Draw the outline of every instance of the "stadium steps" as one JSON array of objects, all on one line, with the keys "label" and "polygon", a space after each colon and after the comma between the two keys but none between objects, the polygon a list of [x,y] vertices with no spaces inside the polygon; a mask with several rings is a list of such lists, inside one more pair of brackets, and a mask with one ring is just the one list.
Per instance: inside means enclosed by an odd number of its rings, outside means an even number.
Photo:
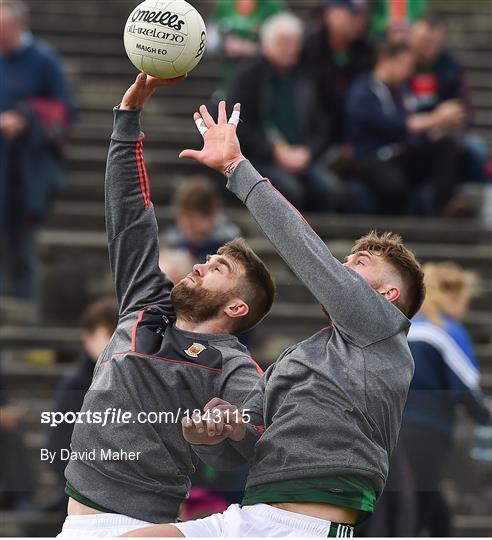
[{"label": "stadium steps", "polygon": [[[61,362],[54,364],[37,365],[26,360],[26,371],[20,360],[14,367],[7,365],[2,366],[2,375],[8,380],[26,381],[26,383],[41,382],[45,384],[56,381],[65,371],[64,362],[74,362],[79,355],[82,331],[75,327],[34,326],[28,329],[24,326],[4,325],[0,328],[0,347],[11,352],[16,351],[15,359],[36,358],[36,354],[48,353],[51,360]],[[296,342],[305,339],[326,325],[326,320],[321,316],[319,307],[295,304],[295,310],[278,314],[278,310],[284,305],[279,303],[272,313],[268,326],[259,326],[254,341],[265,343],[260,346],[256,344],[252,349],[253,356],[264,368],[277,359],[281,352]],[[484,387],[487,394],[492,394],[492,349],[489,341],[475,344],[476,353],[484,372]],[[484,320],[483,315],[471,313],[469,320],[484,332]],[[272,330],[276,325],[275,338],[265,342],[264,341],[265,334],[273,334]],[[299,322],[299,315],[301,314],[308,317]],[[20,392],[24,389],[19,387]]]},{"label": "stadium steps", "polygon": [[[431,218],[420,218],[416,220],[410,217],[349,216],[325,215],[306,213],[305,217],[313,229],[324,238],[349,241],[374,229],[380,232],[390,230],[403,236],[404,239],[410,239],[424,244],[436,242],[447,244],[482,244],[485,251],[492,230],[475,220],[450,220]],[[104,204],[100,198],[96,201],[60,201],[55,205],[53,218],[49,223],[49,229],[78,229],[87,226],[92,231],[95,227],[90,226],[96,215],[103,224],[104,212]],[[161,230],[170,225],[174,211],[171,206],[159,204],[159,197],[153,192],[157,189],[161,196],[167,197],[169,186],[179,182],[179,177],[164,180],[161,175],[154,175],[151,181],[151,185],[156,214]],[[248,236],[259,236],[259,230],[246,209],[225,207],[225,212],[240,228]],[[98,176],[99,189],[103,189],[104,179]],[[80,182],[85,182],[88,176],[82,176]],[[87,216],[87,222],[83,223],[84,216]],[[490,253],[492,258],[492,247]]]},{"label": "stadium steps", "polygon": [[[454,260],[458,263],[476,270],[483,270],[484,275],[490,275],[492,256],[489,245],[459,244],[429,244],[412,241],[411,237],[407,237],[407,245],[414,250],[422,261],[434,260],[438,261],[447,260]],[[107,251],[106,235],[102,232],[84,232],[64,229],[66,230],[44,231],[41,235],[41,245],[43,249],[76,248],[86,248]],[[250,245],[268,262],[278,259],[278,255],[266,238],[249,238]],[[349,240],[337,240],[329,243],[333,252],[337,257],[342,258],[349,254],[353,243]]]}]

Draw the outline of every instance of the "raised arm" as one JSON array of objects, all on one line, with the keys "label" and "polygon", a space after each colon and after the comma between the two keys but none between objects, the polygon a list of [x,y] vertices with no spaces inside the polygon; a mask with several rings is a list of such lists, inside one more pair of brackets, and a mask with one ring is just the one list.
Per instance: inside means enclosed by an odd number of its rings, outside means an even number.
[{"label": "raised arm", "polygon": [[107,161],[105,185],[105,210],[110,260],[121,316],[151,306],[155,306],[171,316],[173,312],[169,294],[173,285],[159,268],[159,255],[158,230],[153,205],[150,198],[150,187],[143,154],[143,135],[140,125],[140,113],[145,103],[158,86],[170,85],[170,81],[160,81],[141,74],[126,93],[120,106],[114,110],[114,126]]},{"label": "raised arm", "polygon": [[295,208],[281,195],[272,186],[242,155],[235,127],[239,117],[240,105],[235,105],[235,113],[227,123],[224,101],[219,104],[219,115],[217,125],[203,105],[195,116],[195,122],[200,126],[204,139],[204,147],[202,151],[187,150],[181,153],[181,157],[192,158],[224,174],[229,179],[228,186],[246,205],[263,231],[289,266],[329,314],[335,326],[357,345],[365,346],[395,334],[408,326],[408,321],[399,310],[374,290],[356,273],[341,264]]}]

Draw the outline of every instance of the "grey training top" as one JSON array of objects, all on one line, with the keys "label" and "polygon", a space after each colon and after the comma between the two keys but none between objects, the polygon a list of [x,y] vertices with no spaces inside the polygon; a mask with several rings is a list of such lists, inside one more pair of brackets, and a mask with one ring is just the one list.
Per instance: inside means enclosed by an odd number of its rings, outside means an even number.
[{"label": "grey training top", "polygon": [[[330,315],[333,324],[308,339],[286,350],[275,364],[271,366],[242,406],[250,410],[257,432],[264,431],[260,438],[248,430],[248,436],[242,444],[242,453],[246,453],[249,446],[251,467],[247,487],[279,481],[335,475],[355,475],[368,482],[380,495],[386,482],[390,457],[398,437],[403,409],[414,368],[406,337],[410,322],[404,315],[355,272],[340,263],[297,211],[246,161],[242,161],[230,178],[228,186],[246,205],[265,234],[288,265]],[[206,447],[195,448],[202,458],[219,468],[238,465],[242,456],[223,444],[217,453]]]},{"label": "grey training top", "polygon": [[[140,112],[115,109],[115,122],[106,170],[106,224],[108,236],[110,260],[120,311],[120,318],[116,331],[97,363],[92,384],[85,397],[82,412],[101,412],[113,408],[133,414],[130,423],[116,422],[103,426],[85,421],[75,424],[71,447],[80,457],[69,462],[65,472],[66,478],[79,493],[95,503],[116,513],[155,523],[176,521],[181,503],[186,497],[190,487],[189,476],[193,471],[196,458],[181,434],[181,419],[186,411],[201,409],[214,395],[241,404],[259,379],[261,371],[235,336],[227,334],[200,334],[178,330],[174,325],[175,316],[170,297],[172,284],[159,268],[158,231],[143,156],[143,135],[140,129]],[[168,412],[158,423],[141,423],[136,415],[141,412]],[[141,453],[137,460],[118,460],[108,456],[108,451]],[[95,457],[83,454],[85,450],[95,450]]]}]

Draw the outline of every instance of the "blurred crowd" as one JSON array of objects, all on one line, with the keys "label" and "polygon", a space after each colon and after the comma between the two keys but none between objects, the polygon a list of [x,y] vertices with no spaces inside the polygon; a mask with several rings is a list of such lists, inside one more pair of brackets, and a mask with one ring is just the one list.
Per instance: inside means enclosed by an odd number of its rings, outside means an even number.
[{"label": "blurred crowd", "polygon": [[[478,208],[462,194],[467,184],[486,186],[491,168],[485,142],[473,133],[473,122],[464,69],[447,43],[447,31],[442,20],[428,12],[427,0],[394,3],[389,0],[320,0],[319,10],[305,22],[287,10],[289,4],[281,0],[218,0],[209,23],[209,54],[219,58],[222,71],[221,83],[212,100],[227,98],[230,105],[241,101],[243,110],[239,133],[245,155],[301,211],[404,215],[473,216]],[[75,113],[69,85],[56,51],[30,34],[28,11],[21,0],[4,0],[1,5],[0,64],[0,229],[0,290],[21,299],[34,300],[40,295],[36,253],[39,230],[66,178],[64,146]]]},{"label": "blurred crowd", "polygon": [[446,28],[441,19],[428,13],[426,0],[406,2],[355,0],[328,0],[323,2],[315,21],[304,22],[286,10],[287,5],[277,0],[219,1],[214,18],[212,52],[223,59],[223,80],[215,99],[226,97],[230,104],[242,102],[243,112],[239,133],[245,153],[262,173],[297,207],[308,211],[453,216],[474,211],[459,196],[466,182],[484,184],[487,180],[487,154],[484,141],[472,133],[472,115],[463,67],[448,46]]},{"label": "blurred crowd", "polygon": [[[491,181],[486,144],[473,131],[473,119],[463,67],[448,45],[444,22],[428,12],[427,0],[396,2],[389,0],[321,0],[314,17],[305,22],[287,10],[288,3],[281,0],[218,0],[209,24],[209,54],[221,59],[221,81],[212,101],[226,98],[229,104],[242,103],[242,121],[238,130],[244,153],[299,210],[326,213],[469,217],[475,211],[461,195],[467,183],[484,186]],[[372,536],[452,535],[452,515],[442,491],[445,463],[451,448],[457,408],[462,405],[476,422],[490,423],[490,411],[479,389],[479,369],[469,335],[462,323],[474,291],[475,277],[450,262],[425,266],[428,297],[414,323],[408,340],[417,366],[405,413],[400,443],[394,457],[390,481],[374,516],[359,533]],[[1,0],[0,11],[0,294],[35,302],[39,299],[37,243],[40,229],[66,179],[64,146],[75,115],[70,87],[56,51],[30,34],[28,10],[20,0]],[[175,224],[162,232],[161,266],[175,283],[189,273],[193,265],[242,232],[225,214],[221,195],[212,181],[197,176],[180,185],[174,195]],[[32,508],[31,494],[38,480],[31,466],[23,435],[24,410],[9,403],[7,390],[0,378],[0,507],[20,510]],[[80,358],[57,388],[53,410],[78,412],[91,381],[95,362],[112,334],[117,322],[117,309],[112,299],[104,298],[86,308],[81,320],[83,335]],[[247,470],[223,474],[199,464],[190,499],[183,510],[184,520],[215,513],[240,500]],[[44,503],[44,510],[64,510],[63,463],[53,463],[56,488]],[[48,433],[51,450],[69,447],[71,426]],[[251,332],[240,337],[247,346],[252,338]]]}]

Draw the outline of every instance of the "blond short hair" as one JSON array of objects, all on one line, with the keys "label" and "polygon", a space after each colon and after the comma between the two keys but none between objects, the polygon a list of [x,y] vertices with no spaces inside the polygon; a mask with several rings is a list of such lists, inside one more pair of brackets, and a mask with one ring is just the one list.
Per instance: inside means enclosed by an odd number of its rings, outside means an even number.
[{"label": "blond short hair", "polygon": [[476,274],[465,270],[453,262],[443,262],[439,263],[427,263],[423,266],[424,274],[424,280],[427,290],[427,294],[421,310],[424,315],[432,322],[438,325],[442,325],[442,314],[446,312],[446,307],[449,303],[449,296],[453,294],[458,294],[463,292],[467,292],[471,294],[475,291],[478,284],[478,278]]}]

